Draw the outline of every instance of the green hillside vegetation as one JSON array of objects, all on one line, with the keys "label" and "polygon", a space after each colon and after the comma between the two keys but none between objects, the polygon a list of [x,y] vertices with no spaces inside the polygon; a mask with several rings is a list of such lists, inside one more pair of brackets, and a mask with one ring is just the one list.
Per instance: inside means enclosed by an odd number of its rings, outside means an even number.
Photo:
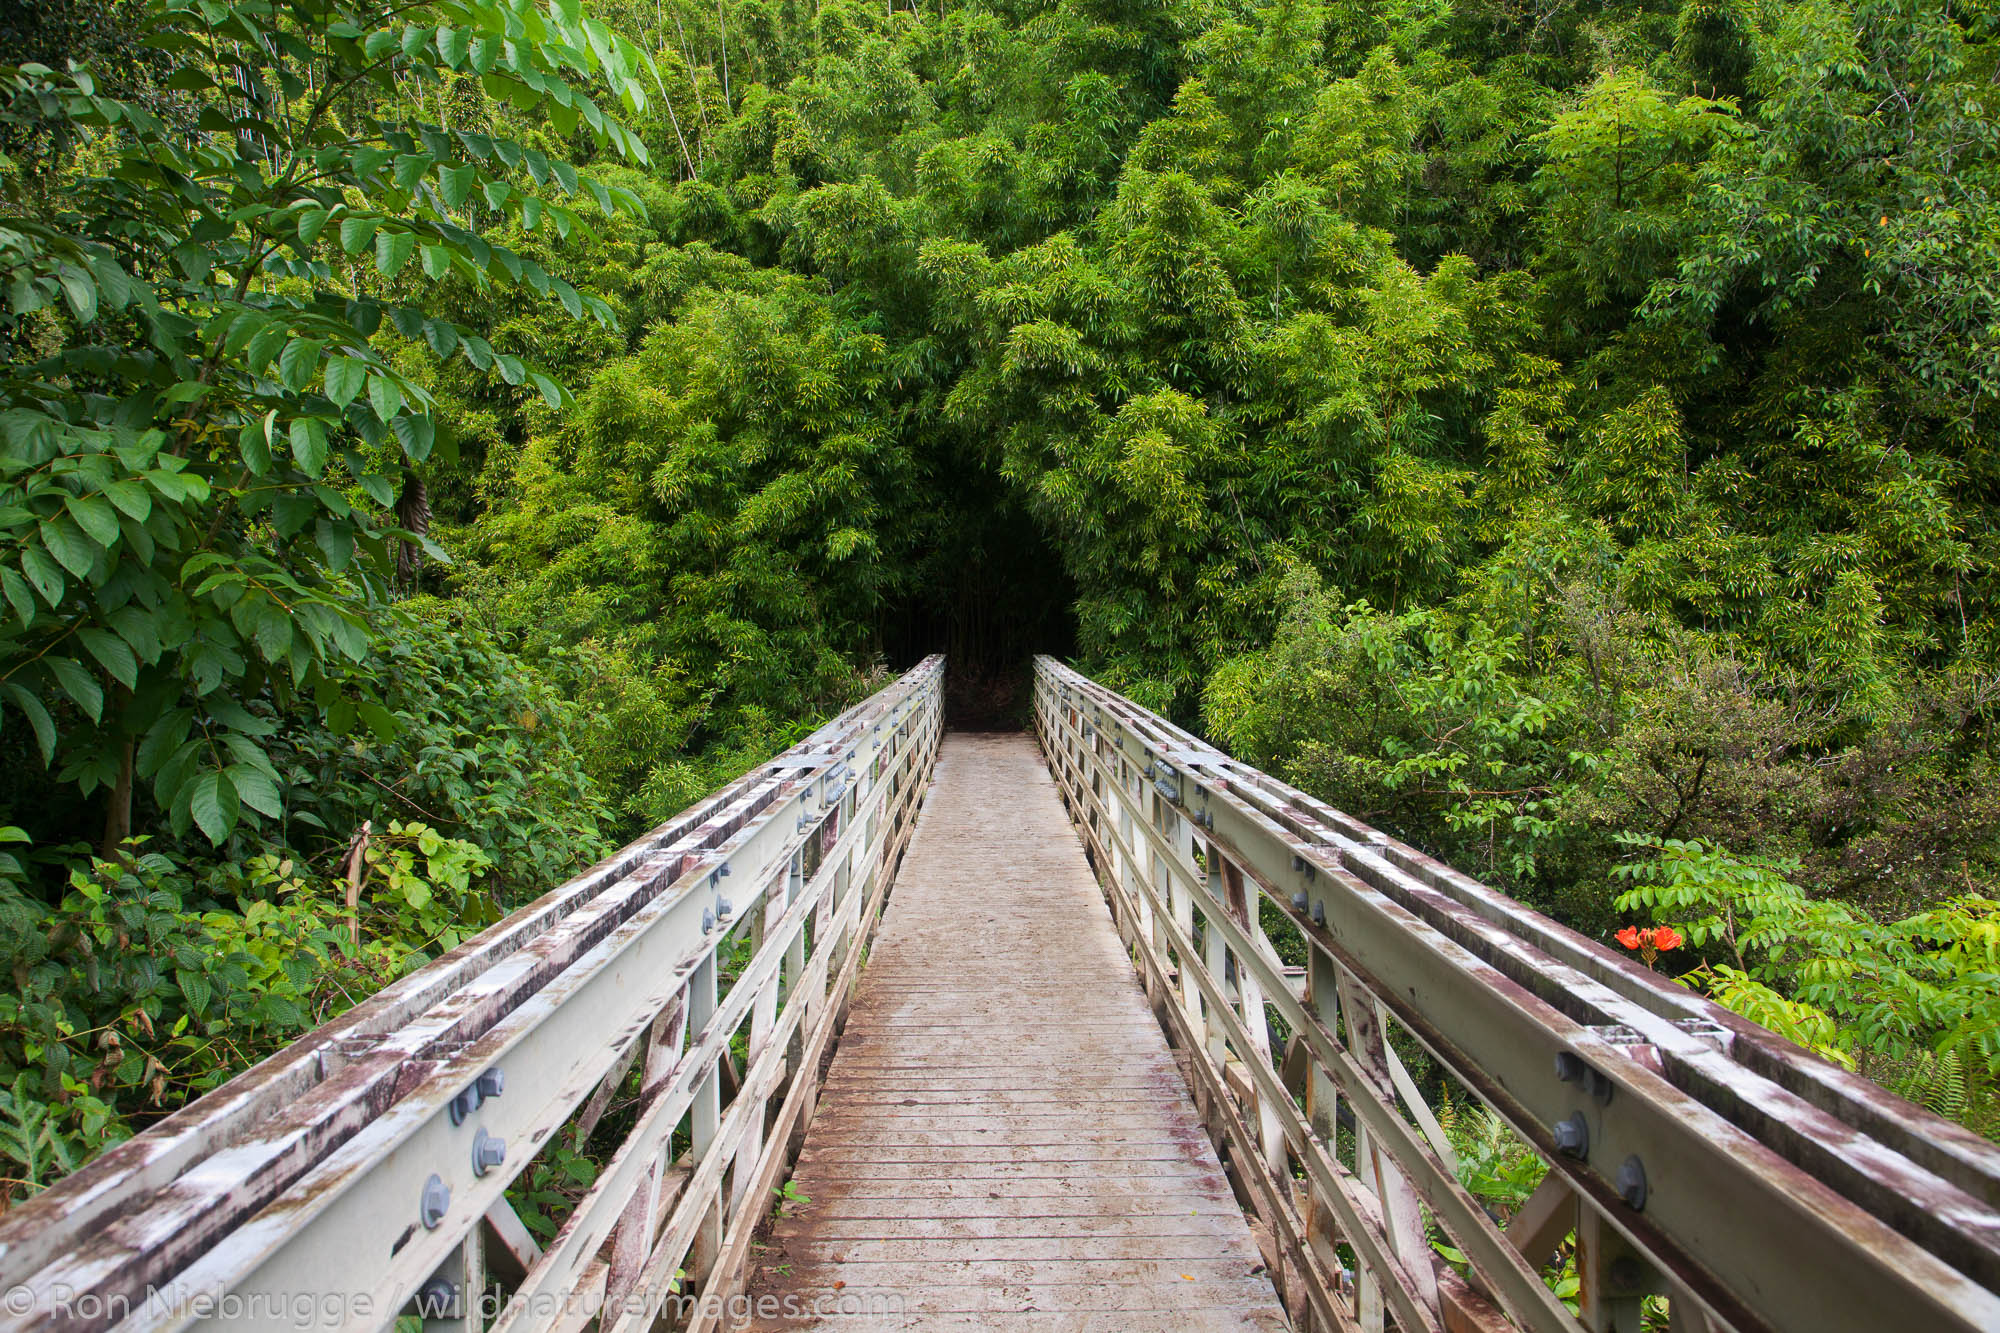
[{"label": "green hillside vegetation", "polygon": [[0,1199],[32,1191],[774,752],[933,648],[997,700],[1041,648],[1286,779],[1607,941],[1624,924],[1674,925],[1686,940],[1656,963],[1757,1019],[1989,1133],[2000,1131],[2000,430],[2000,11],[1991,0],[956,0],[927,7],[839,0],[434,0],[59,0],[0,23],[0,837],[0,940],[14,983],[0,999]]}]

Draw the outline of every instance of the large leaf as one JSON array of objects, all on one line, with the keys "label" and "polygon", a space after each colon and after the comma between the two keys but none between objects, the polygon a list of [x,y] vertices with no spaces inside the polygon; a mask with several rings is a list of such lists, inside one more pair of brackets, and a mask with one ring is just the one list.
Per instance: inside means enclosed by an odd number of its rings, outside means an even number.
[{"label": "large leaf", "polygon": [[307,338],[295,338],[285,345],[279,359],[281,377],[286,386],[296,392],[303,391],[311,382],[318,368],[322,345],[318,340]]},{"label": "large leaf", "polygon": [[430,456],[434,440],[434,425],[430,416],[412,413],[398,416],[393,422],[394,430],[408,457],[413,463],[422,463]]},{"label": "large leaf", "polygon": [[213,996],[213,987],[208,977],[198,970],[184,967],[176,970],[176,982],[186,1002],[190,1012],[198,1017],[204,1014]]},{"label": "large leaf", "polygon": [[350,255],[357,254],[372,242],[380,225],[380,219],[366,216],[350,216],[342,220],[340,231],[341,246]]},{"label": "large leaf", "polygon": [[57,741],[57,735],[51,715],[39,699],[22,686],[12,682],[0,682],[0,692],[28,721],[35,734],[42,759],[46,763],[52,759]]},{"label": "large leaf", "polygon": [[117,515],[110,501],[101,495],[65,496],[65,506],[69,514],[88,537],[100,547],[110,547],[119,540],[120,530]]},{"label": "large leaf", "polygon": [[289,437],[292,453],[302,469],[309,475],[316,478],[324,471],[328,455],[325,427],[317,417],[301,417],[291,423]]},{"label": "large leaf", "polygon": [[345,355],[335,355],[328,359],[325,372],[325,390],[328,398],[337,406],[344,406],[355,398],[367,380],[369,366],[362,359]]},{"label": "large leaf", "polygon": [[89,540],[75,522],[65,515],[40,523],[39,531],[43,544],[59,563],[72,574],[80,578],[89,575],[98,553],[98,547]]},{"label": "large leaf", "polygon": [[42,663],[54,676],[65,692],[94,723],[101,720],[104,697],[102,687],[81,664],[68,656],[51,655],[43,658]]},{"label": "large leaf", "polygon": [[380,232],[376,238],[376,267],[384,277],[394,277],[405,265],[413,253],[416,243],[415,233],[404,230]]},{"label": "large leaf", "polygon": [[32,593],[26,581],[12,569],[0,568],[0,590],[4,590],[5,598],[19,618],[23,629],[31,623],[37,612]]},{"label": "large leaf", "polygon": [[152,494],[141,482],[122,479],[107,483],[104,493],[117,508],[135,521],[144,522],[151,513],[152,503]]},{"label": "large leaf", "polygon": [[91,656],[115,679],[129,689],[137,684],[138,661],[130,646],[112,633],[97,628],[85,627],[77,630],[77,636]]},{"label": "large leaf", "polygon": [[232,832],[240,817],[239,796],[226,774],[218,770],[208,770],[196,777],[189,787],[187,808],[195,823],[213,843],[220,844]]},{"label": "large leaf", "polygon": [[368,393],[371,405],[377,417],[386,424],[401,410],[403,397],[400,387],[394,379],[386,375],[376,375],[368,382]]},{"label": "large leaf", "polygon": [[51,608],[57,606],[62,600],[65,584],[61,569],[42,549],[31,545],[21,549],[22,572]]},{"label": "large leaf", "polygon": [[267,816],[277,817],[283,814],[283,803],[277,786],[267,774],[247,764],[235,764],[226,770],[227,777],[237,793],[242,804]]},{"label": "large leaf", "polygon": [[440,197],[448,208],[457,209],[463,205],[477,178],[477,170],[470,163],[451,166],[440,166],[438,170],[439,192]]}]

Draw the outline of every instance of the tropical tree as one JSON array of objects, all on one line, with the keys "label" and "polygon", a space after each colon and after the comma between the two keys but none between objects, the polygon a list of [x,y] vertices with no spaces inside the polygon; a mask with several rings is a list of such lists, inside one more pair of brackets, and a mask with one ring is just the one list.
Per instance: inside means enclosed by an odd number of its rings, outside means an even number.
[{"label": "tropical tree", "polygon": [[444,280],[526,288],[577,316],[612,317],[604,302],[487,236],[497,219],[562,236],[588,233],[584,202],[606,215],[639,202],[514,139],[454,127],[424,113],[426,91],[465,78],[509,106],[541,109],[561,134],[581,133],[595,149],[644,162],[647,151],[602,100],[634,113],[646,106],[647,57],[568,0],[454,0],[411,6],[320,0],[158,0],[146,17],[145,42],[173,67],[146,95],[104,87],[88,66],[0,68],[0,123],[16,134],[55,125],[76,147],[54,176],[7,172],[0,218],[0,343],[0,588],[11,614],[0,633],[0,718],[27,731],[61,783],[105,795],[102,840],[109,850],[134,830],[134,787],[143,780],[175,830],[198,826],[211,840],[282,811],[278,777],[264,746],[276,710],[306,701],[386,735],[397,724],[355,673],[399,555],[425,550],[421,469],[442,444],[430,390],[386,349],[404,343],[564,403],[565,390],[519,355],[425,309],[425,291]]}]

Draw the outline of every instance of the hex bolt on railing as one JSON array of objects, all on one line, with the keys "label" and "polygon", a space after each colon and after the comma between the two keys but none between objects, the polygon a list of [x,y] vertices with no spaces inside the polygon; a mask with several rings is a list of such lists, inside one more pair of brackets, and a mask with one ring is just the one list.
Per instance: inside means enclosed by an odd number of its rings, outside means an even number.
[{"label": "hex bolt on railing", "polygon": [[[941,734],[942,659],[935,656],[786,752],[447,954],[0,1218],[0,1330],[386,1328],[402,1313],[422,1313],[426,1330],[648,1330],[675,1292],[730,1292],[739,1286],[751,1236],[815,1109],[820,1070],[926,790]],[[553,1144],[587,1141],[619,1097],[631,1125],[545,1248],[509,1205],[506,1189]],[[732,1040],[747,1032],[747,1054],[739,1069]]]},{"label": "hex bolt on railing", "polygon": [[[1244,1202],[1273,1239],[1272,1278],[1299,1328],[1427,1333],[1498,1329],[1639,1331],[1646,1295],[1665,1294],[1673,1333],[1865,1333],[2000,1330],[2000,1151],[1980,1137],[1909,1104],[1218,750],[1048,657],[1036,660],[1037,736],[1155,1009],[1187,1060],[1196,1100]],[[1550,1167],[1542,1185],[1502,1227],[1458,1182],[1451,1145],[1395,1050],[1413,1045],[1512,1128]],[[1555,1297],[1541,1271],[1573,1235],[1580,1316]],[[1268,915],[1282,916],[1305,944],[1307,967],[1288,970],[1264,930]],[[1448,1263],[1432,1244],[1441,1235],[1464,1260]]]}]

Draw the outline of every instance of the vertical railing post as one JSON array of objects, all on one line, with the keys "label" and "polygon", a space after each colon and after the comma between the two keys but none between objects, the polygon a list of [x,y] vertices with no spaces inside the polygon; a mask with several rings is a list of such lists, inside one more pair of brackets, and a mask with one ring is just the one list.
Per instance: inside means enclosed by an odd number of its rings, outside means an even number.
[{"label": "vertical railing post", "polygon": [[[1251,1037],[1254,1049],[1245,1055],[1269,1066],[1272,1062],[1269,1020],[1266,1012],[1264,992],[1255,968],[1241,965],[1237,969],[1239,1012]],[[1229,910],[1244,928],[1259,955],[1275,957],[1262,925],[1258,895],[1245,885],[1241,869],[1218,853]],[[1288,1179],[1288,1161],[1282,1118],[1259,1089],[1254,1094],[1258,1137],[1267,1169],[1281,1181]]]},{"label": "vertical railing post", "polygon": [[[1221,887],[1223,877],[1217,872],[1219,855],[1212,844],[1200,843],[1202,850],[1201,890],[1200,898],[1203,917],[1203,954],[1207,971],[1223,993],[1225,1006],[1231,1002],[1230,967],[1226,942],[1221,931],[1212,924],[1214,917],[1223,910]],[[1209,1057],[1219,1070],[1226,1070],[1229,1056],[1225,1025],[1218,1019],[1207,1024],[1208,1032],[1207,1050]]]},{"label": "vertical railing post", "polygon": [[[719,1066],[712,1065],[703,1075],[695,1093],[690,1114],[690,1162],[699,1163],[711,1149],[719,1129],[721,1115]],[[706,1205],[689,1253],[689,1273],[697,1283],[706,1279],[719,1251],[722,1231],[721,1187],[718,1183],[714,1200]],[[688,1033],[700,1034],[716,1011],[718,999],[716,960],[712,949],[696,968],[688,985]]]},{"label": "vertical railing post", "polygon": [[[1436,1278],[1420,1203],[1413,1187],[1372,1133],[1357,1121],[1356,1131],[1358,1175],[1377,1194],[1391,1249],[1414,1284],[1419,1298],[1432,1310],[1437,1306]],[[1339,968],[1337,981],[1347,1047],[1373,1086],[1375,1099],[1394,1108],[1398,1099],[1390,1073],[1386,1039],[1373,997],[1346,968]]]}]

